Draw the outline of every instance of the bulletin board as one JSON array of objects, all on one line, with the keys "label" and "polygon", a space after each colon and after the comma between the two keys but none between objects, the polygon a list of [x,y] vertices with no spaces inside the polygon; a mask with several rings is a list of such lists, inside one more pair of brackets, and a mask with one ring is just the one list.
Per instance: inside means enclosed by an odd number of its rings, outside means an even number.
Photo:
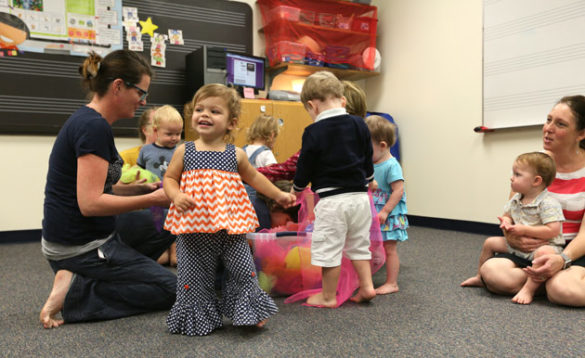
[{"label": "bulletin board", "polygon": [[494,129],[538,125],[543,124],[549,111],[560,98],[567,95],[585,94],[585,0],[483,0],[484,18],[483,51],[483,126]]},{"label": "bulletin board", "polygon": [[[187,93],[185,74],[185,56],[205,45],[224,48],[228,51],[239,53],[252,53],[252,10],[247,3],[232,1],[176,0],[0,0],[0,13],[16,2],[29,4],[40,4],[45,8],[60,8],[70,12],[72,6],[77,6],[76,11],[88,13],[87,17],[78,17],[83,24],[93,21],[92,25],[106,24],[98,38],[61,38],[55,33],[45,33],[45,39],[37,36],[39,28],[30,31],[30,37],[20,45],[14,55],[0,51],[0,134],[30,134],[55,135],[72,113],[90,100],[82,89],[78,68],[89,49],[105,54],[118,48],[129,48],[128,33],[121,25],[123,8],[135,8],[140,22],[150,18],[150,24],[157,26],[153,33],[169,36],[169,30],[180,30],[182,34],[182,44],[176,44],[167,39],[164,50],[163,67],[153,66],[154,74],[149,91],[148,106],[174,105],[182,114],[183,105],[192,94]],[[115,136],[136,136],[137,119],[143,111],[143,107],[137,111],[135,118],[123,119],[114,123],[113,128]],[[138,33],[144,48],[136,50],[151,63],[153,46],[150,35]],[[27,9],[10,9],[19,12]],[[108,18],[109,23],[99,21]]]}]

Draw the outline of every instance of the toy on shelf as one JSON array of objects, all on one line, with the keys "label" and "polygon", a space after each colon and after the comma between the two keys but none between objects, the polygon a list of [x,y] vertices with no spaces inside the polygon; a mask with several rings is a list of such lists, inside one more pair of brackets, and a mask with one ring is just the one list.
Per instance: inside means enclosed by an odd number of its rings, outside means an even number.
[{"label": "toy on shelf", "polygon": [[[293,295],[286,299],[284,303],[289,303],[304,299],[321,291],[321,268],[311,264],[310,251],[314,215],[312,209],[318,200],[317,195],[306,189],[299,200],[301,206],[298,226],[290,222],[285,226],[246,235],[251,242],[260,285],[267,292],[276,295]],[[348,300],[359,286],[359,280],[350,260],[344,257],[342,261],[337,293],[338,306]],[[385,264],[385,253],[383,247],[379,224],[376,219],[375,209],[371,203],[372,216],[371,239],[370,250],[372,254],[371,266],[373,274]]]}]

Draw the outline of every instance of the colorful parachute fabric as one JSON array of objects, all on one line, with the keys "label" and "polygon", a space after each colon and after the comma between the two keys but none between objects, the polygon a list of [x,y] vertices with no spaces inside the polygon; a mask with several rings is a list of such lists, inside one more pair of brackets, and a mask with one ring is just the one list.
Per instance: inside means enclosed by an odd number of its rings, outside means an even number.
[{"label": "colorful parachute fabric", "polygon": [[[286,299],[285,303],[297,302],[321,291],[321,268],[310,264],[310,257],[311,235],[314,217],[313,209],[318,200],[318,196],[307,189],[299,199],[301,206],[297,231],[289,231],[291,226],[275,228],[262,232],[248,235],[253,247],[254,255],[260,286],[266,291],[274,295],[293,295]],[[349,299],[359,286],[359,280],[350,260],[344,257],[341,266],[341,271],[337,291],[337,301],[339,306]],[[385,253],[383,247],[379,225],[376,219],[376,213],[370,196],[371,208],[372,212],[371,243],[370,250],[372,254],[371,266],[373,274],[385,264]]]}]

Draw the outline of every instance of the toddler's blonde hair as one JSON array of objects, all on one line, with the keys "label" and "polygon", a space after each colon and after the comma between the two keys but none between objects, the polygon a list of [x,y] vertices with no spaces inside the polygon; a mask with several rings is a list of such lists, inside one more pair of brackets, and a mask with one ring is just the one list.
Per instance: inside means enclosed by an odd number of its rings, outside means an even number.
[{"label": "toddler's blonde hair", "polygon": [[150,125],[151,127],[154,123],[149,123],[151,120],[150,116],[159,108],[157,107],[150,107],[143,112],[139,119],[138,124],[138,132],[140,140],[144,143],[146,142],[146,136],[143,131],[143,129]]},{"label": "toddler's blonde hair", "polygon": [[327,71],[318,71],[309,76],[305,81],[301,93],[301,101],[306,108],[308,101],[313,100],[319,100],[324,101],[328,98],[342,98],[344,95],[344,87],[340,80],[333,74]]},{"label": "toddler's blonde hair", "polygon": [[366,95],[364,91],[358,86],[354,83],[350,81],[344,80],[342,83],[344,87],[344,95],[346,99],[346,109],[347,113],[365,118],[367,113]]},{"label": "toddler's blonde hair", "polygon": [[173,107],[169,105],[163,105],[155,110],[153,117],[153,128],[160,128],[164,123],[173,124],[178,124],[183,125],[183,119],[181,115],[178,110]]},{"label": "toddler's blonde hair", "polygon": [[278,120],[271,116],[265,114],[261,114],[252,124],[248,130],[247,135],[247,139],[248,143],[252,143],[256,140],[261,140],[269,144],[275,139],[279,132],[279,127]]},{"label": "toddler's blonde hair", "polygon": [[395,125],[382,116],[376,115],[371,115],[366,118],[365,121],[370,131],[371,137],[376,143],[380,143],[383,141],[387,143],[388,147],[392,147],[396,141],[396,129]]}]

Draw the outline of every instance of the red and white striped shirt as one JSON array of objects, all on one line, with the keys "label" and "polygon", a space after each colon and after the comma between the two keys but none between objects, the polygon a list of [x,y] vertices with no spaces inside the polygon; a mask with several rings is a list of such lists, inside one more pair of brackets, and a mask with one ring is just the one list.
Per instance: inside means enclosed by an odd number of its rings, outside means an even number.
[{"label": "red and white striped shirt", "polygon": [[556,177],[548,189],[550,196],[558,200],[561,205],[565,219],[562,227],[563,235],[567,243],[577,235],[585,212],[585,167],[574,172],[568,173],[557,173]]}]

